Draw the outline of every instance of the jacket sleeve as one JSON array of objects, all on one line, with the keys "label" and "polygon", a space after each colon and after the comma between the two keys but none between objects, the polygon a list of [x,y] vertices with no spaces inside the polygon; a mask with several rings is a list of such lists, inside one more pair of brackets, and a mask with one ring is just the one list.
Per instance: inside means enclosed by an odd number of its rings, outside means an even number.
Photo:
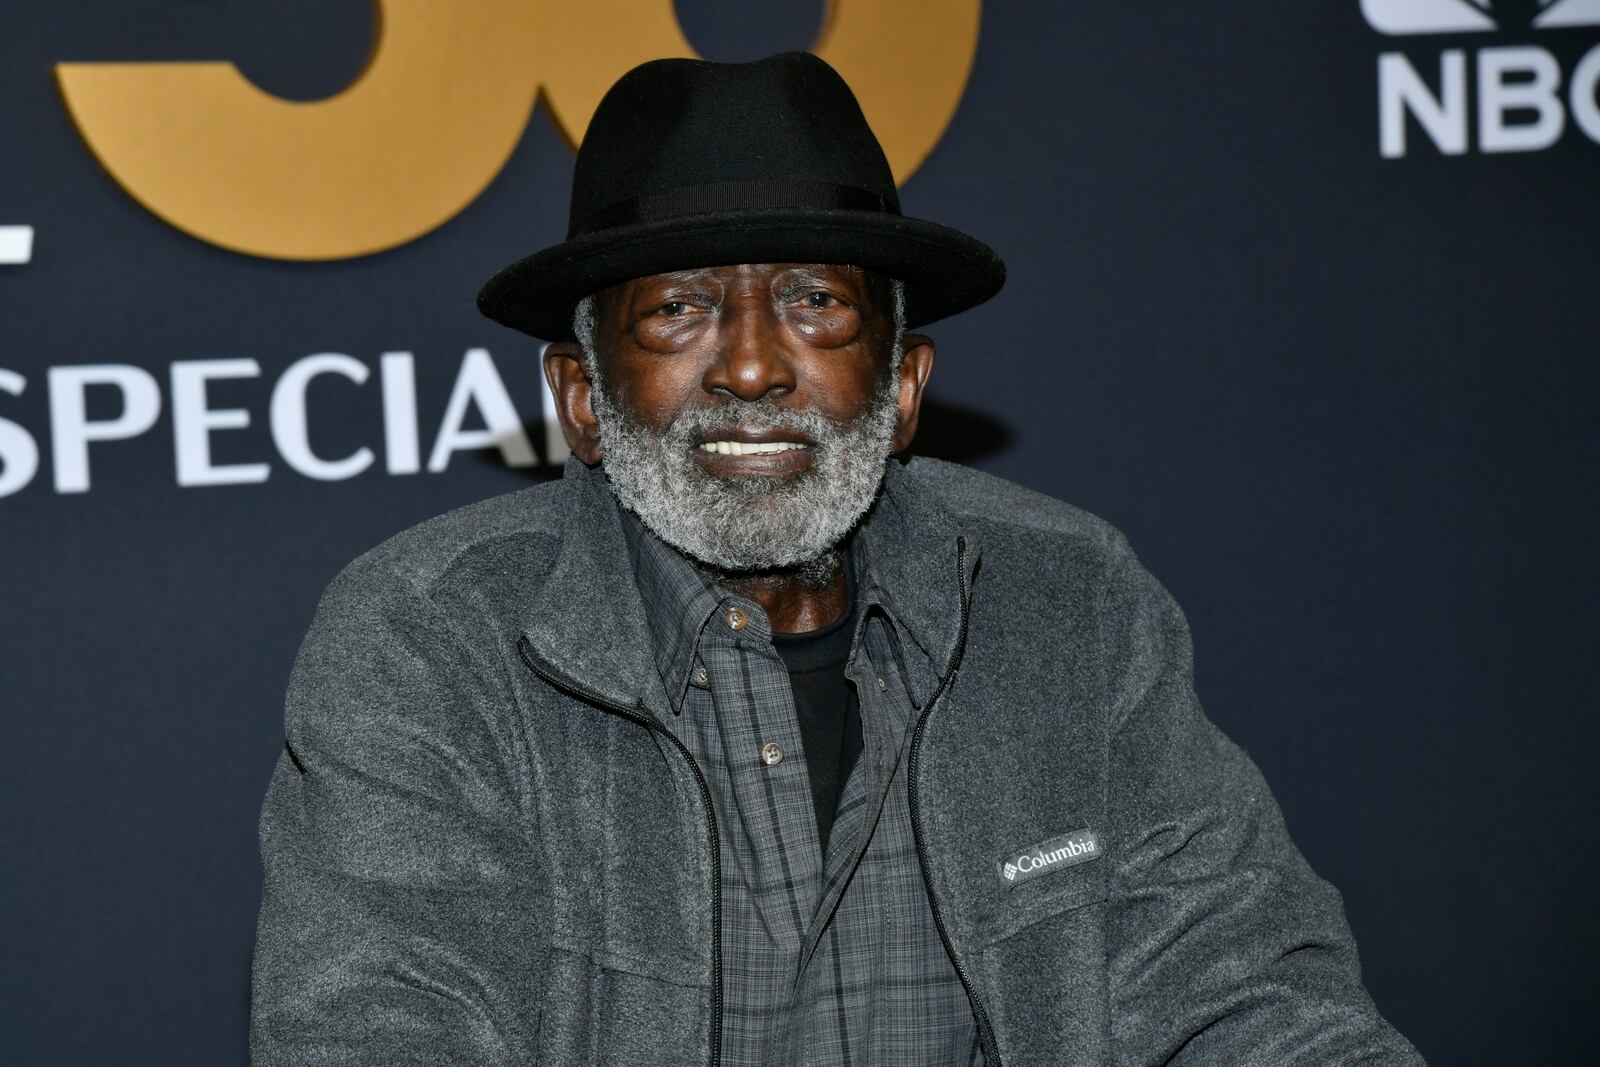
[{"label": "jacket sleeve", "polygon": [[253,969],[250,1048],[255,1065],[531,1064],[543,952],[546,914],[517,797],[513,738],[502,736],[507,684],[405,580],[357,562],[327,590],[295,663],[286,703],[287,748],[276,765],[260,823],[264,886]]},{"label": "jacket sleeve", "polygon": [[1108,936],[1112,1041],[1118,1063],[1208,1065],[1421,1064],[1421,1057],[1380,1015],[1362,984],[1356,949],[1337,890],[1316,875],[1295,847],[1268,787],[1252,761],[1205,717],[1193,691],[1190,636],[1179,606],[1120,541],[1102,605],[1108,689],[1114,700],[1108,822],[1115,830]]}]

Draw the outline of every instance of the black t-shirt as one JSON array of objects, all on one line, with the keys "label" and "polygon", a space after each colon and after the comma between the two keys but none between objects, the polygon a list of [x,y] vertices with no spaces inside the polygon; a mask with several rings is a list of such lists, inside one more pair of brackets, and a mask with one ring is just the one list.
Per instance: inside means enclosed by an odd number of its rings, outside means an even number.
[{"label": "black t-shirt", "polygon": [[844,676],[856,622],[854,590],[846,561],[850,607],[840,619],[820,629],[799,634],[773,634],[773,644],[789,672],[802,743],[806,756],[820,842],[824,856],[843,785],[859,758],[863,746],[859,702],[852,683]]}]

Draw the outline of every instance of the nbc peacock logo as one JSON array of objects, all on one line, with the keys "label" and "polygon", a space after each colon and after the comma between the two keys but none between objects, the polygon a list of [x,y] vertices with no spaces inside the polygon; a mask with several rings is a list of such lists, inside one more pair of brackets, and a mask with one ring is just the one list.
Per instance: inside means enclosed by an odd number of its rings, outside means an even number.
[{"label": "nbc peacock logo", "polygon": [[[1560,51],[1572,55],[1573,32],[1600,26],[1600,0],[1359,0],[1363,16],[1373,29],[1393,39],[1429,35],[1465,35],[1462,45],[1439,50],[1436,79],[1425,60],[1420,70],[1415,42],[1407,51],[1387,51],[1378,56],[1379,136],[1381,156],[1396,160],[1412,153],[1411,134],[1417,127],[1441,154],[1535,152],[1558,144],[1570,123],[1591,141],[1600,144],[1600,38],[1566,71],[1554,51],[1534,42],[1546,31],[1564,31],[1568,36]],[[1477,35],[1491,34],[1507,41],[1471,49]],[[1469,93],[1469,66],[1475,67],[1476,78]],[[1591,42],[1576,38],[1579,49]]]},{"label": "nbc peacock logo", "polygon": [[1376,30],[1394,36],[1429,34],[1482,32],[1528,25],[1540,29],[1600,25],[1600,0],[1533,0],[1523,3],[1483,0],[1361,0],[1361,8],[1368,23]]}]

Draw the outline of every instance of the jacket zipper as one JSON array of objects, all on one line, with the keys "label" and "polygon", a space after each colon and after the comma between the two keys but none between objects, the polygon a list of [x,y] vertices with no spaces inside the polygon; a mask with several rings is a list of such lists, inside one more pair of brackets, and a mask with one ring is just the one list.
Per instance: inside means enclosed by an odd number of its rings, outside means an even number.
[{"label": "jacket zipper", "polygon": [[708,783],[686,746],[673,734],[652,717],[583,689],[571,682],[554,676],[536,664],[529,650],[527,638],[520,635],[517,644],[518,654],[532,673],[560,691],[623,717],[668,739],[684,758],[696,781],[706,813],[712,876],[711,908],[712,912],[711,933],[713,1003],[710,1031],[710,1067],[719,1067],[723,1003],[721,931],[721,876],[719,831]]},{"label": "jacket zipper", "polygon": [[974,1010],[986,1063],[994,1067],[1000,1067],[1001,1061],[987,1012],[976,992],[968,971],[955,952],[945,925],[931,877],[930,866],[918,803],[919,783],[918,773],[920,746],[925,727],[936,703],[955,681],[968,637],[970,602],[965,565],[966,539],[957,536],[958,583],[961,613],[957,641],[948,669],[923,709],[914,729],[908,760],[908,801],[916,852],[937,932]]}]

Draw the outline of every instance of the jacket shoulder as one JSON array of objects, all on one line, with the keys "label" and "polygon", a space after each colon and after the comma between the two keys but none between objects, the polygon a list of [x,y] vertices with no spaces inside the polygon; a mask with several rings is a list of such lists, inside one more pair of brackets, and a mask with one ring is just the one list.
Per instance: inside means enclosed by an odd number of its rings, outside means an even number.
[{"label": "jacket shoulder", "polygon": [[498,561],[504,567],[514,560],[525,578],[529,560],[547,564],[552,560],[565,523],[570,485],[561,478],[452,509],[400,531],[349,562],[327,588],[326,596],[382,597],[385,591],[399,588],[412,595],[430,599],[461,570],[477,570],[485,561]]},{"label": "jacket shoulder", "polygon": [[916,457],[907,466],[908,473],[928,491],[935,495],[949,512],[1004,539],[1007,534],[1024,536],[1027,540],[1056,539],[1079,548],[1119,555],[1129,549],[1121,532],[1109,522],[1077,506],[976,469],[941,460]]}]

